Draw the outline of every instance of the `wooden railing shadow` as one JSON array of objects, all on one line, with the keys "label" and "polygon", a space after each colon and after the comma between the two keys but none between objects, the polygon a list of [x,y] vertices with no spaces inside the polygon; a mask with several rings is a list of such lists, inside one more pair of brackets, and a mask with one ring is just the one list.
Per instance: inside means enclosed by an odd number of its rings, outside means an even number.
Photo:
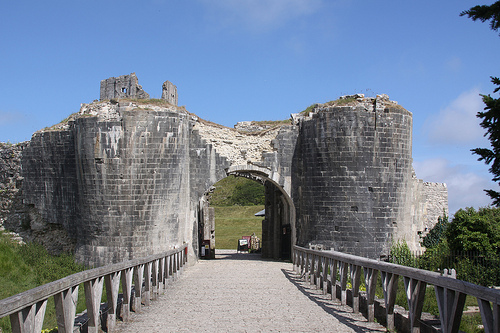
[{"label": "wooden railing shadow", "polygon": [[363,332],[386,331],[381,329],[376,329],[372,327],[363,327],[358,319],[352,317],[352,311],[348,311],[345,307],[339,306],[339,303],[335,304],[329,299],[327,299],[321,295],[314,293],[311,289],[304,285],[304,280],[292,271],[283,269],[281,270],[287,279],[300,291],[312,301],[322,308],[327,313],[335,317],[341,323],[352,329],[354,332]]},{"label": "wooden railing shadow", "polygon": [[[325,295],[330,293],[332,301],[340,297],[341,305],[346,305],[348,292],[350,292],[352,309],[355,314],[360,311],[360,288],[361,270],[364,274],[366,291],[365,295],[366,309],[366,316],[369,322],[375,320],[375,292],[378,275],[380,274],[383,292],[383,306],[385,310],[385,316],[384,320],[388,331],[395,330],[395,314],[394,310],[399,277],[403,277],[408,306],[408,317],[407,324],[402,327],[397,327],[398,331],[420,332],[423,303],[427,285],[434,286],[439,311],[440,331],[445,332],[458,332],[463,312],[466,296],[470,295],[477,298],[485,332],[500,332],[500,290],[485,287],[444,276],[438,273],[384,262],[333,251],[320,251],[294,246],[293,261],[295,273],[311,285],[322,290]],[[349,279],[351,286],[346,288]]]}]

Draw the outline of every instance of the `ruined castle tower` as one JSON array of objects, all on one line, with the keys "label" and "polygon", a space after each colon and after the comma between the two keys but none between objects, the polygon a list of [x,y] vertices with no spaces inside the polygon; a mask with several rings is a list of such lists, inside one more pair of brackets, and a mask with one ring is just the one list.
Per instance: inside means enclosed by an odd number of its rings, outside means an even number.
[{"label": "ruined castle tower", "polygon": [[124,98],[141,99],[148,99],[151,97],[143,89],[141,85],[138,84],[138,79],[135,73],[131,73],[130,75],[125,75],[117,77],[111,77],[107,79],[101,81],[100,86],[100,101],[106,100]]},{"label": "ruined castle tower", "polygon": [[169,81],[165,81],[162,86],[162,99],[175,106],[177,106],[178,102],[177,87]]}]

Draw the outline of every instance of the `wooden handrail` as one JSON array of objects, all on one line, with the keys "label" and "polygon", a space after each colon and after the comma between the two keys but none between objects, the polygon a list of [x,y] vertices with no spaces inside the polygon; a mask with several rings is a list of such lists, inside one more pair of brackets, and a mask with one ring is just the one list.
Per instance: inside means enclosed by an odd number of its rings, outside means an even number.
[{"label": "wooden handrail", "polygon": [[[80,272],[4,299],[0,301],[0,318],[10,315],[13,332],[41,332],[47,299],[54,296],[56,305],[59,332],[68,332],[72,331],[75,314],[75,308],[78,286],[83,283],[85,288],[85,294],[88,316],[96,331],[98,327],[98,318],[93,318],[98,312],[102,290],[105,281],[108,300],[108,306],[116,306],[118,295],[117,291],[121,279],[123,292],[130,299],[132,284],[132,276],[135,271],[137,285],[142,285],[142,281],[153,281],[153,293],[160,293],[167,278],[175,277],[187,261],[187,243],[179,248],[141,258],[108,265]],[[132,300],[124,299],[124,312],[128,318],[128,308]],[[114,326],[114,315],[112,315],[111,321],[108,315],[108,330]],[[155,267],[154,271],[144,270],[144,266]],[[96,312],[89,311],[89,305],[97,308]],[[142,296],[140,289],[136,291],[136,298]],[[150,297],[151,290],[146,290],[146,297]],[[140,307],[140,299],[136,302],[135,307]],[[137,271],[144,272],[137,275]],[[137,283],[140,276],[140,284]]]},{"label": "wooden handrail", "polygon": [[359,289],[360,268],[363,268],[367,290],[368,320],[373,321],[373,303],[375,285],[379,271],[382,277],[382,284],[386,309],[387,328],[390,330],[394,329],[394,316],[393,312],[398,279],[401,275],[404,279],[409,310],[410,332],[419,332],[419,325],[426,285],[434,285],[440,316],[442,332],[457,332],[462,315],[466,294],[477,298],[484,327],[486,332],[500,332],[500,290],[493,289],[448,277],[435,272],[393,264],[334,251],[321,251],[293,246],[293,262],[295,271],[304,276],[306,280],[318,287],[323,287],[324,292],[330,287],[333,300],[336,296],[337,282],[337,275],[340,274],[341,303],[345,304],[348,268],[351,276],[354,313],[359,310],[359,301],[358,297]]}]

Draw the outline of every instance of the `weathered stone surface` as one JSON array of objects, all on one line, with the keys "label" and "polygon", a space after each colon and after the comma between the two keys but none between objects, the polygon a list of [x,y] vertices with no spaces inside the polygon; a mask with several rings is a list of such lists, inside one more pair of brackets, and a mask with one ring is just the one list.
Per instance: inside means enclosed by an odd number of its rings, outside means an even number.
[{"label": "weathered stone surface", "polygon": [[395,103],[390,102],[386,96],[369,99],[359,96],[354,97],[358,100],[347,106],[319,106],[306,118],[298,119],[300,130],[292,165],[293,173],[292,195],[297,213],[297,243],[304,246],[320,244],[328,248],[373,258],[387,253],[391,238],[398,235],[405,235],[403,231],[412,230],[413,219],[411,210],[412,202],[409,196],[412,190],[411,142],[412,136],[412,114]]},{"label": "weathered stone surface", "polygon": [[258,132],[267,130],[273,127],[275,127],[271,124],[264,124],[260,122],[248,121],[241,121],[243,122],[238,122],[234,127],[236,130],[244,132]]},{"label": "weathered stone surface", "polygon": [[448,206],[448,193],[446,184],[442,183],[425,182],[417,178],[414,172],[412,172],[411,191],[409,192],[411,196],[411,215],[413,218],[412,224],[399,229],[395,239],[405,239],[412,250],[417,251],[421,251],[425,249],[420,246],[421,237],[425,236],[430,229],[436,224],[437,218],[445,214],[449,215]]},{"label": "weathered stone surface", "polygon": [[[263,223],[262,252],[265,257],[288,258],[291,245],[315,245],[373,258],[385,254],[392,238],[403,238],[415,248],[418,242],[417,232],[436,222],[447,202],[445,187],[422,182],[414,178],[411,163],[412,114],[383,95],[371,99],[357,94],[335,104],[318,105],[310,114],[293,115],[294,124],[246,133],[201,120],[181,107],[167,104],[160,106],[146,102],[112,101],[86,104],[65,122],[36,133],[22,152],[22,195],[27,225],[33,234],[44,231],[46,240],[51,231],[54,238],[65,239],[61,232],[65,232],[74,244],[77,258],[88,265],[100,265],[162,251],[186,242],[190,244],[189,255],[197,256],[200,236],[200,201],[213,184],[230,174],[247,177],[264,183],[266,191],[266,215]],[[429,201],[441,203],[432,206]]]},{"label": "weathered stone surface", "polygon": [[178,104],[178,100],[177,87],[174,85],[169,81],[165,81],[162,86],[162,99],[175,106],[179,105]]},{"label": "weathered stone surface", "polygon": [[[23,210],[21,191],[22,178],[21,162],[22,150],[28,145],[27,141],[22,143],[14,144],[0,143],[0,227],[5,224],[15,226],[20,225],[20,223],[12,223],[12,221],[22,219],[21,215]],[[15,229],[10,227],[11,230],[19,232],[20,228]]]},{"label": "weathered stone surface", "polygon": [[74,241],[68,236],[68,232],[61,224],[55,223],[47,223],[40,215],[38,210],[33,205],[26,205],[23,201],[23,194],[22,185],[23,181],[21,160],[23,151],[29,146],[30,142],[24,142],[12,145],[0,143],[0,227],[11,231],[15,237],[21,242],[26,242],[33,241],[44,245],[51,254],[58,254],[64,251],[72,251],[74,248]]},{"label": "weathered stone surface", "polygon": [[100,100],[107,100],[124,98],[141,99],[149,99],[149,94],[146,93],[138,83],[138,79],[134,72],[129,75],[125,75],[117,77],[112,77],[101,81],[100,88]]}]

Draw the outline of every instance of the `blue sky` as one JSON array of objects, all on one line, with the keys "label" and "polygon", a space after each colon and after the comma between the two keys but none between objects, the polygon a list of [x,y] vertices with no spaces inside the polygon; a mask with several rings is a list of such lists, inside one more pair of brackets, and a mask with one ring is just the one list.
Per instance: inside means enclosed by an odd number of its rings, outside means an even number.
[{"label": "blue sky", "polygon": [[231,127],[238,121],[287,119],[291,113],[302,111],[311,104],[329,101],[346,94],[363,93],[368,96],[385,93],[413,113],[413,158],[417,176],[427,181],[448,183],[450,212],[466,206],[486,206],[491,202],[481,189],[498,187],[491,182],[487,167],[470,153],[470,149],[488,145],[475,114],[483,108],[479,94],[492,94],[491,75],[500,76],[500,38],[488,25],[459,16],[460,12],[475,5],[493,3],[461,0],[429,1],[271,0],[172,0],[114,1],[110,0],[32,1],[19,0],[0,2],[0,141],[27,141],[36,130],[55,124],[80,109],[80,103],[87,103],[99,98],[99,80],[135,72],[141,85],[152,97],[160,98],[162,82],[169,80],[178,87],[179,103],[202,118]]}]

